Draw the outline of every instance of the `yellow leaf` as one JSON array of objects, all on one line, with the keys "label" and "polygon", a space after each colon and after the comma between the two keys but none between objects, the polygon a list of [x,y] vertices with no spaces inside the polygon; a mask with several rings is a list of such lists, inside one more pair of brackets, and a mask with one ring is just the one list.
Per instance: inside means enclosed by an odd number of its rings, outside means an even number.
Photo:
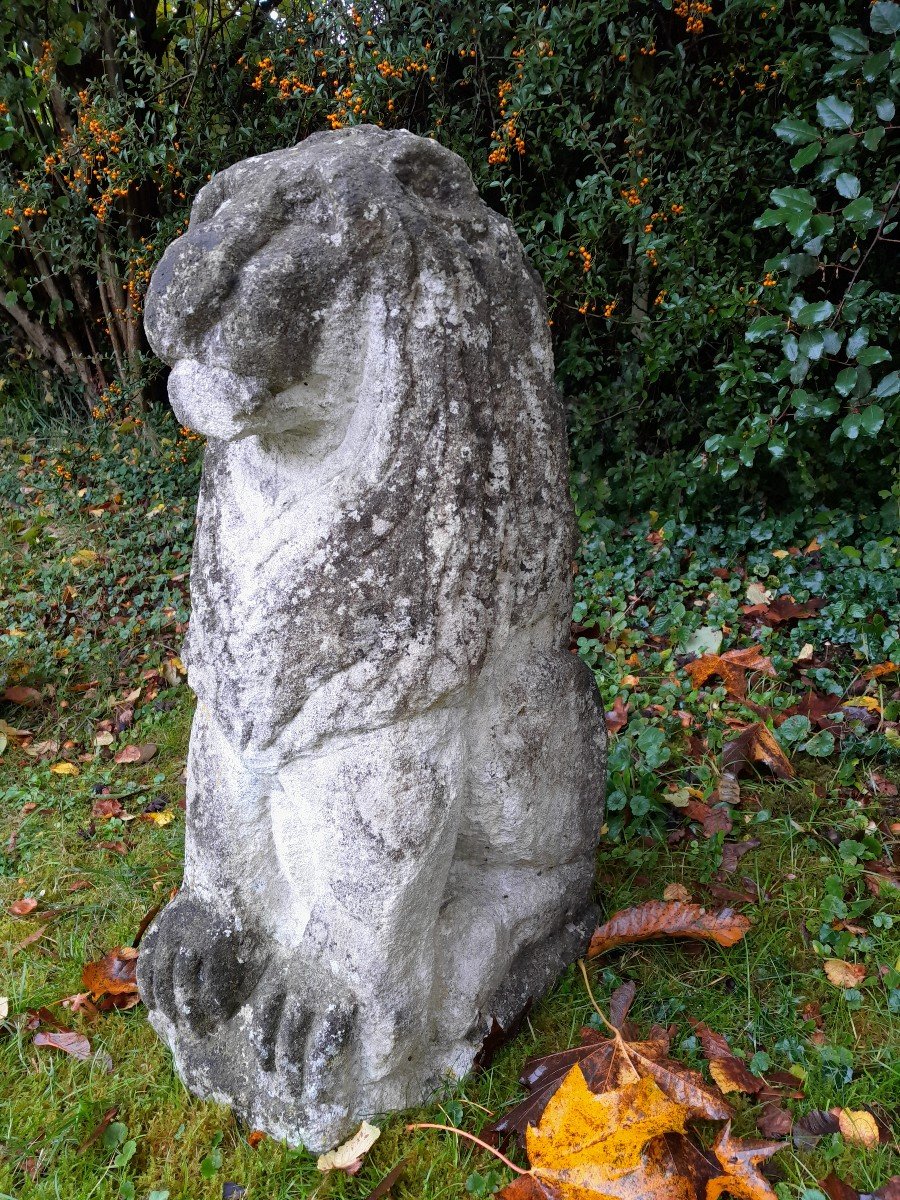
[{"label": "yellow leaf", "polygon": [[65,761],[54,763],[50,768],[51,772],[58,775],[68,775],[73,776],[79,774],[79,769],[75,764]]},{"label": "yellow leaf", "polygon": [[853,1110],[839,1109],[838,1114],[838,1121],[841,1134],[850,1143],[868,1148],[872,1148],[879,1143],[879,1132],[877,1123],[872,1114],[864,1110]]},{"label": "yellow leaf", "polygon": [[155,812],[145,814],[146,819],[161,827],[166,826],[174,820],[174,813],[167,810]]},{"label": "yellow leaf", "polygon": [[778,559],[783,559],[789,557],[789,551],[782,549],[772,550],[772,555]]},{"label": "yellow leaf", "polygon": [[335,1170],[349,1171],[354,1167],[380,1136],[381,1130],[364,1120],[358,1131],[347,1141],[340,1146],[320,1156],[317,1161],[317,1167],[320,1172]]},{"label": "yellow leaf", "polygon": [[878,702],[874,697],[864,696],[857,696],[843,702],[844,706],[867,709],[868,711],[881,712],[881,708]]},{"label": "yellow leaf", "polygon": [[[644,1176],[644,1151],[648,1142],[667,1133],[684,1133],[686,1111],[682,1106],[670,1100],[652,1079],[646,1077],[610,1092],[594,1095],[588,1087],[580,1068],[576,1063],[548,1104],[538,1127],[529,1127],[526,1138],[528,1154],[535,1178],[565,1189],[564,1195],[570,1198],[604,1196],[602,1180],[623,1182],[623,1177],[633,1173]],[[653,1184],[646,1180],[635,1185],[644,1188],[643,1195],[654,1196]],[[682,1195],[681,1189],[669,1193],[673,1198]],[[635,1197],[643,1194],[635,1189]]]},{"label": "yellow leaf", "polygon": [[99,557],[97,551],[87,548],[77,550],[71,557],[69,561],[74,566],[82,566],[89,565],[97,561]]}]

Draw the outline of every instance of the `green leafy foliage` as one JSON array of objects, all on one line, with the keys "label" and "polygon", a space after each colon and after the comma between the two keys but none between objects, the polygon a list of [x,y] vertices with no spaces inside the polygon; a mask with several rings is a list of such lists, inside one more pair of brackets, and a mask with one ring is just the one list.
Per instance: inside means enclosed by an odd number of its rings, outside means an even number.
[{"label": "green leafy foliage", "polygon": [[[624,496],[640,504],[692,502],[698,512],[727,490],[805,497],[815,488],[841,494],[851,479],[871,497],[884,488],[899,389],[890,380],[898,306],[889,255],[872,247],[893,235],[895,45],[890,38],[897,5],[875,4],[863,30],[854,4],[771,3],[635,5],[619,0],[583,5],[401,3],[349,6],[279,0],[237,5],[223,22],[203,6],[111,3],[15,0],[0,13],[0,143],[0,308],[15,339],[8,392],[27,388],[29,412],[40,411],[45,393],[113,419],[158,393],[157,367],[142,337],[141,306],[150,271],[166,243],[184,227],[189,202],[211,173],[244,156],[289,144],[316,130],[369,121],[437,137],[465,157],[485,198],[513,220],[547,286],[561,385],[571,404],[580,491],[598,507]],[[848,351],[849,339],[860,329],[885,359],[861,362]],[[846,396],[831,387],[836,373],[849,365],[858,372]],[[35,367],[53,371],[48,385]]]}]

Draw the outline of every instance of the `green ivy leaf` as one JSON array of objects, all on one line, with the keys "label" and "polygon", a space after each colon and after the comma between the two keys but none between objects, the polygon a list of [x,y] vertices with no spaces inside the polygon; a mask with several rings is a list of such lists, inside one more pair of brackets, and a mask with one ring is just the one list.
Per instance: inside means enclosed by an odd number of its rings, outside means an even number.
[{"label": "green ivy leaf", "polygon": [[848,199],[854,199],[859,196],[861,188],[860,182],[857,176],[846,172],[838,175],[835,181],[835,185],[839,194]]},{"label": "green ivy leaf", "polygon": [[874,390],[874,394],[877,399],[885,399],[893,396],[900,392],[900,373],[894,371],[882,378]]},{"label": "green ivy leaf", "polygon": [[876,150],[885,136],[885,129],[881,125],[867,130],[862,139],[862,143],[865,149],[872,151]]},{"label": "green ivy leaf", "polygon": [[824,99],[817,101],[816,108],[819,124],[826,129],[849,129],[853,122],[853,109],[850,104],[833,95]]},{"label": "green ivy leaf", "polygon": [[833,734],[827,730],[821,730],[806,742],[801,748],[805,752],[815,757],[826,757],[833,753],[835,746],[835,740]]},{"label": "green ivy leaf", "polygon": [[877,77],[887,66],[890,60],[890,51],[886,50],[866,59],[862,66],[862,74],[864,79],[868,82],[873,82]]},{"label": "green ivy leaf", "polygon": [[845,436],[850,440],[857,440],[861,429],[860,413],[851,413],[846,416],[841,423],[841,428]]},{"label": "green ivy leaf", "polygon": [[894,100],[882,96],[875,101],[876,112],[880,120],[887,122],[892,120],[896,112]]}]

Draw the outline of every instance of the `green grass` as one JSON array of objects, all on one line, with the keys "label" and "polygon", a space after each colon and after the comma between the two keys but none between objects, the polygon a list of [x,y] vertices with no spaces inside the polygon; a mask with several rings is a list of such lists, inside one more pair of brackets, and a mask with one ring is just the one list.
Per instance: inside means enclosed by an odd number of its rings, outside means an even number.
[{"label": "green grass", "polygon": [[[59,1000],[81,991],[81,966],[114,946],[130,944],[142,917],[181,880],[183,778],[193,700],[181,681],[148,700],[146,675],[171,659],[180,642],[195,465],[189,446],[164,429],[162,460],[149,457],[137,436],[77,447],[6,441],[1,453],[0,636],[7,679],[42,689],[40,708],[0,707],[5,721],[72,744],[42,763],[28,756],[14,737],[0,759],[0,993],[9,999],[9,1016],[0,1026],[0,1197],[96,1200],[168,1190],[171,1200],[219,1200],[225,1180],[238,1183],[259,1200],[320,1197],[359,1200],[402,1158],[406,1166],[391,1195],[397,1200],[486,1195],[510,1175],[483,1151],[443,1133],[404,1130],[410,1120],[457,1124],[474,1133],[521,1095],[516,1079],[524,1058],[571,1044],[594,1015],[579,973],[572,969],[485,1074],[454,1084],[422,1110],[388,1118],[358,1177],[319,1174],[313,1156],[265,1140],[255,1149],[230,1111],[188,1095],[140,1007],[90,1020],[59,1007]],[[761,899],[744,907],[753,928],[736,947],[651,942],[617,950],[591,966],[592,986],[601,1005],[626,978],[640,985],[632,1015],[645,1029],[652,1021],[676,1026],[672,1052],[687,1064],[704,1066],[687,1017],[706,1021],[748,1059],[757,1051],[805,1076],[805,1097],[788,1104],[797,1115],[815,1108],[872,1106],[886,1117],[900,1108],[900,970],[896,890],[872,896],[864,885],[863,864],[896,846],[897,799],[871,793],[864,782],[873,766],[895,779],[890,738],[881,731],[870,741],[853,737],[829,758],[796,753],[799,779],[787,785],[745,776],[731,838],[760,838],[726,885],[750,877]],[[591,551],[581,578],[582,623],[601,618],[611,627],[585,647],[609,706],[627,670],[641,678],[631,689],[633,720],[614,742],[612,786],[626,794],[626,813],[598,850],[598,894],[606,913],[660,895],[668,883],[682,883],[698,901],[709,902],[721,859],[721,835],[706,840],[664,801],[667,788],[693,781],[706,796],[716,783],[717,729],[729,702],[717,691],[701,701],[676,673],[650,628],[678,595],[701,595],[713,553],[667,573],[657,558],[652,584],[644,577],[645,531],[640,524]],[[782,1197],[798,1197],[831,1170],[866,1192],[900,1171],[900,1157],[890,1145],[863,1151],[832,1134],[810,1150],[784,1149],[773,1162]],[[114,765],[107,750],[86,761],[98,722],[114,714],[113,702],[141,684],[145,691],[121,742],[157,743],[158,754],[145,766]],[[43,1005],[91,1039],[96,1057],[84,1062],[34,1045],[26,1013]],[[829,954],[866,963],[868,977],[858,992],[843,994],[826,981],[821,962]],[[680,747],[674,696],[706,723],[707,751],[695,762]],[[16,950],[39,920],[8,915],[8,905],[28,895],[54,914],[43,939]],[[104,785],[120,796],[132,821],[97,821],[90,835],[91,806]],[[120,1144],[80,1146],[114,1105]],[[758,1110],[747,1097],[736,1097],[736,1133],[753,1137]],[[173,821],[159,827],[139,815],[149,800],[164,795]],[[640,735],[648,725],[664,730],[671,757],[655,766],[656,742]],[[816,636],[805,627],[772,640],[771,651],[788,661],[791,640]],[[802,1010],[812,1001],[820,1005],[825,1038],[818,1046]],[[835,897],[864,933],[836,930]],[[629,571],[644,581],[645,617],[634,606]],[[801,685],[794,680],[779,697],[757,689],[761,703],[784,704]],[[93,566],[72,567],[71,556],[84,546],[100,554]],[[54,775],[49,763],[64,756],[79,765],[78,775]],[[90,515],[111,494],[122,496],[114,513]],[[834,611],[828,618],[828,635],[849,619]],[[98,845],[122,840],[130,846],[124,856]],[[687,828],[684,840],[668,845],[667,834]],[[628,803],[639,793],[648,797],[648,808]],[[658,700],[664,712],[641,717]]]}]

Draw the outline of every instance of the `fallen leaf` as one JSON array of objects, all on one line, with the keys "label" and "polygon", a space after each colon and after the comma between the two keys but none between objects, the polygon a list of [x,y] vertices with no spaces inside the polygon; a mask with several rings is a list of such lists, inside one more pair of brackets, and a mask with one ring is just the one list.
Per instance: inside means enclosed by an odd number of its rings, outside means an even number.
[{"label": "fallen leaf", "polygon": [[755,645],[744,649],[728,651],[722,655],[714,654],[707,654],[684,666],[685,671],[690,676],[693,688],[697,690],[712,676],[719,676],[725,684],[727,692],[734,698],[741,699],[746,695],[746,671],[757,671],[775,678],[776,673],[771,659],[763,655]]},{"label": "fallen leaf", "polygon": [[101,797],[92,805],[91,816],[96,819],[107,819],[120,817],[126,812],[119,800],[115,798],[111,798]]},{"label": "fallen leaf", "polygon": [[94,741],[96,746],[103,747],[108,746],[114,743],[115,737],[111,731],[100,731],[95,736]]},{"label": "fallen leaf", "polygon": [[770,1100],[763,1104],[761,1113],[756,1122],[758,1130],[767,1138],[776,1137],[785,1137],[791,1134],[793,1123],[793,1115],[776,1100]]},{"label": "fallen leaf", "polygon": [[353,1175],[359,1168],[363,1156],[381,1135],[380,1129],[364,1120],[359,1129],[353,1136],[340,1146],[320,1156],[317,1160],[317,1169],[324,1173],[333,1170],[340,1170]]},{"label": "fallen leaf", "polygon": [[866,967],[862,964],[854,964],[835,958],[828,958],[823,964],[825,973],[828,979],[834,986],[844,988],[856,988],[860,986],[866,977]]},{"label": "fallen leaf", "polygon": [[170,810],[163,810],[144,813],[142,818],[153,823],[160,827],[164,827],[170,824],[175,818],[175,814]]},{"label": "fallen leaf", "polygon": [[247,1193],[245,1187],[233,1181],[227,1181],[222,1183],[221,1200],[243,1200]]},{"label": "fallen leaf", "polygon": [[18,916],[28,915],[38,907],[38,899],[31,897],[28,897],[15,901],[9,906],[8,911],[11,915]]},{"label": "fallen leaf", "polygon": [[116,997],[138,996],[136,977],[138,951],[132,947],[116,947],[97,961],[87,963],[82,970],[82,984],[96,1001],[104,995]]},{"label": "fallen leaf", "polygon": [[824,598],[812,597],[806,602],[798,603],[789,595],[778,597],[770,603],[751,603],[742,607],[742,613],[746,616],[771,626],[775,626],[782,623],[817,617],[825,602]]},{"label": "fallen leaf", "polygon": [[60,1030],[42,1031],[35,1034],[33,1041],[36,1047],[52,1047],[79,1059],[85,1060],[91,1057],[91,1046],[87,1036],[74,1031]]},{"label": "fallen leaf", "polygon": [[783,1144],[730,1138],[730,1123],[718,1135],[712,1149],[725,1170],[724,1174],[709,1182],[706,1191],[706,1200],[716,1200],[723,1192],[739,1200],[777,1200],[776,1195],[758,1169],[758,1164],[782,1149]]},{"label": "fallen leaf", "polygon": [[752,761],[766,766],[780,779],[792,779],[795,775],[795,770],[768,728],[762,722],[756,722],[745,727],[737,737],[725,743],[722,753],[722,771],[737,778]]},{"label": "fallen leaf", "polygon": [[77,1153],[82,1153],[90,1146],[100,1139],[105,1131],[114,1119],[118,1113],[118,1106],[113,1106],[106,1111],[98,1124],[78,1148]]},{"label": "fallen leaf", "polygon": [[733,1053],[726,1038],[722,1035],[715,1032],[705,1023],[688,1019],[694,1031],[700,1039],[703,1052],[709,1064],[711,1073],[716,1083],[723,1093],[738,1092],[754,1095],[764,1087],[764,1081],[751,1073],[745,1063]]},{"label": "fallen leaf", "polygon": [[609,1196],[631,1196],[654,1200],[687,1197],[685,1189],[677,1185],[663,1155],[663,1134],[684,1132],[686,1111],[667,1097],[652,1079],[644,1078],[596,1096],[589,1088],[577,1063],[567,1074],[555,1096],[550,1100],[538,1126],[529,1126],[526,1137],[527,1152],[531,1167],[531,1191],[523,1190],[519,1179],[498,1194],[505,1200],[515,1200],[527,1196],[561,1200],[591,1200]]},{"label": "fallen leaf", "polygon": [[722,860],[719,874],[730,875],[736,870],[742,857],[747,853],[759,847],[761,843],[759,839],[752,838],[739,842],[725,842],[722,846]]},{"label": "fallen leaf", "polygon": [[606,712],[605,717],[607,732],[614,733],[623,728],[627,725],[629,714],[629,706],[621,698],[617,696],[612,709]]},{"label": "fallen leaf", "polygon": [[6,1019],[9,1013],[9,1001],[7,996],[0,996],[0,1022]]},{"label": "fallen leaf", "polygon": [[116,840],[114,841],[103,841],[98,843],[98,847],[124,856],[128,853],[129,847],[123,840]]},{"label": "fallen leaf", "polygon": [[259,1130],[254,1130],[248,1135],[247,1140],[248,1144],[251,1148],[256,1149],[268,1135],[263,1131]]},{"label": "fallen leaf", "polygon": [[49,921],[27,936],[12,948],[12,954],[14,954],[43,938],[48,931]]},{"label": "fallen leaf", "polygon": [[666,886],[663,893],[663,899],[666,901],[679,901],[685,903],[691,903],[691,893],[681,884],[674,883]]},{"label": "fallen leaf", "polygon": [[148,762],[157,753],[157,745],[149,743],[141,746],[130,744],[117,751],[114,757],[114,762],[118,764],[142,764]]},{"label": "fallen leaf", "polygon": [[5,689],[0,699],[19,706],[32,706],[39,705],[42,700],[41,692],[32,687],[21,685],[13,685]]},{"label": "fallen leaf", "polygon": [[870,666],[863,674],[863,678],[869,680],[875,679],[890,674],[900,672],[900,664],[890,661]]},{"label": "fallen leaf", "polygon": [[644,1041],[632,1037],[626,1019],[636,986],[630,982],[617,989],[610,1001],[611,1023],[621,1031],[621,1040],[607,1037],[590,1028],[582,1028],[580,1044],[568,1049],[529,1059],[524,1066],[519,1080],[530,1094],[487,1127],[485,1134],[500,1142],[513,1135],[524,1146],[527,1128],[538,1123],[547,1105],[575,1064],[579,1065],[588,1087],[599,1094],[637,1076],[651,1078],[670,1099],[682,1105],[688,1114],[706,1120],[724,1120],[731,1116],[731,1109],[717,1088],[707,1084],[700,1073],[668,1057],[670,1038],[666,1031],[654,1026]]},{"label": "fallen leaf", "polygon": [[829,1135],[838,1131],[839,1127],[838,1119],[834,1114],[820,1110],[813,1110],[795,1120],[792,1133],[794,1142],[799,1147],[812,1148],[822,1136]]},{"label": "fallen leaf", "polygon": [[89,565],[95,563],[99,557],[98,553],[92,549],[88,548],[84,548],[76,551],[69,559],[70,564],[77,567]]},{"label": "fallen leaf", "polygon": [[745,599],[752,605],[766,605],[771,599],[771,591],[767,589],[761,584],[755,581],[751,581],[748,585],[745,592]]},{"label": "fallen leaf", "polygon": [[394,1185],[399,1179],[406,1165],[407,1159],[403,1158],[395,1165],[387,1175],[382,1178],[372,1191],[368,1193],[364,1200],[384,1200],[389,1194]]},{"label": "fallen leaf", "polygon": [[676,936],[710,940],[727,947],[733,945],[742,938],[750,927],[750,919],[728,908],[711,912],[699,905],[673,901],[649,901],[617,913],[593,933],[587,957],[595,957],[623,944],[665,936]]},{"label": "fallen leaf", "polygon": [[73,763],[66,761],[61,761],[51,765],[50,770],[53,774],[74,776],[79,774],[79,768]]},{"label": "fallen leaf", "polygon": [[28,745],[24,747],[25,753],[30,756],[36,758],[52,758],[59,753],[60,743],[57,739],[48,739]]},{"label": "fallen leaf", "polygon": [[844,1139],[852,1144],[861,1146],[868,1149],[875,1147],[879,1142],[879,1131],[877,1123],[873,1115],[865,1110],[859,1110],[837,1109],[837,1115],[839,1130]]},{"label": "fallen leaf", "polygon": [[719,781],[717,790],[720,800],[731,807],[737,807],[740,805],[741,795],[739,782],[732,774],[723,774]]},{"label": "fallen leaf", "polygon": [[0,734],[3,734],[7,738],[16,740],[31,737],[31,730],[20,728],[12,726],[4,720],[0,719]]}]

